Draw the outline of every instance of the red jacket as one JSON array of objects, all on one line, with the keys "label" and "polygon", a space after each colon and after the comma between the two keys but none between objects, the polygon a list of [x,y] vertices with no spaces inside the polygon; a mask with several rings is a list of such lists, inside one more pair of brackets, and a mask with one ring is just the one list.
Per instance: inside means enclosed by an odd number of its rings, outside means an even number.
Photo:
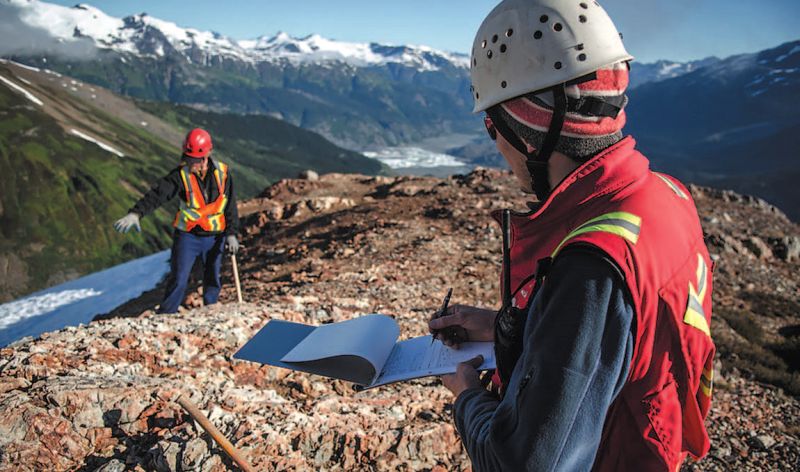
[{"label": "red jacket", "polygon": [[574,244],[588,244],[606,253],[618,266],[625,278],[636,314],[635,345],[627,382],[606,415],[601,442],[594,466],[594,470],[677,470],[687,454],[699,459],[709,451],[709,439],[703,423],[710,407],[715,347],[710,336],[711,300],[711,265],[694,203],[685,187],[672,177],[650,171],[648,160],[637,151],[633,138],[626,138],[583,165],[558,185],[540,208],[530,215],[513,215],[511,223],[511,283],[514,306],[526,307],[536,282],[531,277],[539,260],[556,256],[564,247]]}]

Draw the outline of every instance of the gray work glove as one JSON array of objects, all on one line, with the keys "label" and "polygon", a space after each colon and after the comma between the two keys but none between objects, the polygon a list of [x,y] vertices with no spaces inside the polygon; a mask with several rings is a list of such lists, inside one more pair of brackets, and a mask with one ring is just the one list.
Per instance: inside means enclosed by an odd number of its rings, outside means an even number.
[{"label": "gray work glove", "polygon": [[139,223],[140,218],[138,214],[131,212],[122,218],[118,220],[114,223],[114,227],[118,232],[123,233],[127,233],[134,226],[137,230],[137,231],[141,232],[140,221]]},{"label": "gray work glove", "polygon": [[226,238],[226,248],[228,252],[235,255],[239,249],[239,243],[235,235],[228,235]]}]

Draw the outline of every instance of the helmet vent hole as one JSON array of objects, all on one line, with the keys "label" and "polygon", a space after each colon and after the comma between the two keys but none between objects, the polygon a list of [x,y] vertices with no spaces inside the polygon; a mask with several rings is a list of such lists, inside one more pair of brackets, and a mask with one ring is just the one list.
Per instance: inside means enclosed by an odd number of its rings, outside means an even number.
[{"label": "helmet vent hole", "polygon": [[578,51],[583,51],[584,49],[584,44],[579,44],[574,48]]},{"label": "helmet vent hole", "polygon": [[554,64],[554,68],[558,70],[562,68],[562,63],[559,61]]},{"label": "helmet vent hole", "polygon": [[542,15],[539,20],[540,20],[541,23],[546,23],[549,19],[550,18],[546,15]]},{"label": "helmet vent hole", "polygon": [[538,29],[534,34],[534,38],[537,39],[541,39],[543,35],[542,31],[538,31]]},{"label": "helmet vent hole", "polygon": [[508,87],[507,86],[507,82],[506,81],[502,81],[501,83],[501,87],[504,88]]},{"label": "helmet vent hole", "polygon": [[477,59],[475,58],[473,58],[473,66],[476,66],[477,64]]},{"label": "helmet vent hole", "polygon": [[505,53],[507,49],[507,46],[505,44],[501,44],[500,49],[500,51],[501,53]]},{"label": "helmet vent hole", "polygon": [[514,31],[513,29],[508,29],[505,34],[507,38],[508,37],[511,37],[513,35]]},{"label": "helmet vent hole", "polygon": [[481,47],[485,49],[487,45],[487,41],[484,39],[481,44]]},{"label": "helmet vent hole", "polygon": [[487,56],[490,60],[493,56],[493,54],[492,50],[488,50],[487,52]]},{"label": "helmet vent hole", "polygon": [[476,99],[479,99],[480,97],[479,93],[477,92],[475,93]]},{"label": "helmet vent hole", "polygon": [[585,61],[587,57],[586,54],[583,53],[579,54],[578,57],[577,57],[579,61]]},{"label": "helmet vent hole", "polygon": [[498,35],[496,34],[494,35],[493,35],[492,39],[492,43],[496,43],[498,40]]},{"label": "helmet vent hole", "polygon": [[583,2],[579,4],[581,8],[586,9],[588,9],[588,5],[585,3]]},{"label": "helmet vent hole", "polygon": [[582,23],[586,23],[587,19],[588,18],[584,15],[579,15],[579,21]]},{"label": "helmet vent hole", "polygon": [[561,31],[562,31],[563,27],[561,23],[555,23],[553,26],[554,31],[558,32]]}]

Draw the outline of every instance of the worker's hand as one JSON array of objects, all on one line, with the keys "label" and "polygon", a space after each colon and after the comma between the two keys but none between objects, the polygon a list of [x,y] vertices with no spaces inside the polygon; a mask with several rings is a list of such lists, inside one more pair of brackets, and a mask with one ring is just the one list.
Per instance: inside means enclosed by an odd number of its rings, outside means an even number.
[{"label": "worker's hand", "polygon": [[449,307],[445,315],[428,321],[429,331],[438,330],[438,336],[445,345],[456,348],[462,343],[468,341],[494,341],[494,324],[496,312],[492,310],[488,310],[470,306],[456,304]]},{"label": "worker's hand", "polygon": [[228,235],[226,238],[226,250],[231,254],[235,255],[238,251],[240,246],[238,241],[235,235]]},{"label": "worker's hand", "polygon": [[465,390],[476,387],[481,387],[480,377],[477,369],[483,362],[483,356],[479,355],[458,365],[457,370],[454,374],[443,375],[441,379],[446,388],[451,391],[456,398]]},{"label": "worker's hand", "polygon": [[114,227],[118,232],[123,233],[127,233],[134,226],[137,230],[137,231],[141,232],[140,221],[139,223],[140,218],[138,214],[131,212],[122,218],[118,220],[114,223]]}]

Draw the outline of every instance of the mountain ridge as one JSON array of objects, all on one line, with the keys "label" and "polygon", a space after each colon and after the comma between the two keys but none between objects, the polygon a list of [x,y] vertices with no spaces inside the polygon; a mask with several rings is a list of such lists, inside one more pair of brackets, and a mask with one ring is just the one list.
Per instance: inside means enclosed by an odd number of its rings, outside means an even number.
[{"label": "mountain ridge", "polygon": [[251,63],[287,60],[303,62],[317,60],[343,61],[355,65],[381,65],[394,62],[415,66],[422,70],[437,70],[443,59],[466,69],[469,61],[466,54],[445,52],[425,46],[399,46],[375,43],[357,43],[329,40],[317,34],[311,34],[302,38],[295,38],[282,31],[272,36],[263,35],[254,39],[236,40],[215,32],[181,27],[172,22],[153,17],[144,13],[119,18],[108,15],[98,8],[85,4],[68,7],[38,1],[10,0],[6,4],[19,9],[21,19],[30,26],[47,30],[55,39],[66,42],[88,39],[96,48],[153,57],[165,57],[170,51],[179,53],[191,61],[202,58],[204,62],[215,57],[235,59]]},{"label": "mountain ridge", "polygon": [[[39,55],[23,48],[5,53],[22,62],[51,68],[138,98],[173,102],[228,112],[269,114],[319,133],[340,146],[359,150],[416,143],[427,138],[455,133],[480,135],[481,120],[471,114],[472,98],[469,91],[468,56],[420,46],[338,42],[314,34],[298,39],[282,33],[239,42],[211,32],[179,27],[173,23],[140,14],[123,19],[111,17],[94,7],[70,8],[33,1],[11,0],[18,8],[9,13],[20,15],[23,30],[31,28],[61,42],[52,48],[66,48],[72,43],[95,47],[91,64],[53,54]],[[694,66],[670,62],[671,72],[663,72],[664,65],[633,64],[635,70],[647,70],[646,76],[653,79],[673,76]],[[65,17],[79,16],[52,28],[48,19],[56,15],[50,9]]]},{"label": "mountain ridge", "polygon": [[800,168],[797,153],[800,139],[795,131],[800,121],[794,105],[800,89],[800,41],[793,41],[759,52],[732,56],[674,78],[642,85],[630,91],[630,105],[627,109],[629,121],[626,131],[636,137],[641,147],[655,167],[674,174],[682,179],[709,185],[730,185],[734,190],[751,191],[759,187],[742,185],[745,179],[774,186],[769,193],[758,192],[786,211],[792,219],[800,219],[800,212],[794,204],[800,196],[795,185],[788,185],[779,173],[799,174]]}]

